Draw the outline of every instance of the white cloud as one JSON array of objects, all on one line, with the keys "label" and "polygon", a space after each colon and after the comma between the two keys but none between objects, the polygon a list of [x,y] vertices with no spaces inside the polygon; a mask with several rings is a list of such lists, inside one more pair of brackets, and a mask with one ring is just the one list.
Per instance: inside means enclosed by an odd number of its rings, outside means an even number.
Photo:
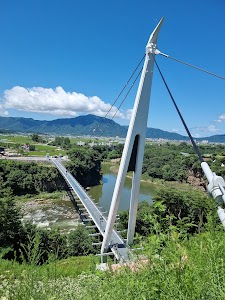
[{"label": "white cloud", "polygon": [[4,105],[1,105],[0,103],[0,116],[8,116],[8,111],[5,110]]},{"label": "white cloud", "polygon": [[216,132],[220,130],[214,125],[208,125],[210,126],[202,127],[196,127],[191,129],[192,132],[197,132],[195,131],[204,132]]},{"label": "white cloud", "polygon": [[133,110],[134,109],[129,109],[124,113],[125,115],[125,119],[128,119],[128,121],[131,117]]},{"label": "white cloud", "polygon": [[200,138],[202,136],[198,133],[195,133],[193,137],[196,138]]},{"label": "white cloud", "polygon": [[207,127],[207,130],[210,132],[216,132],[220,130],[214,125],[211,125]]},{"label": "white cloud", "polygon": [[[83,94],[74,92],[66,92],[61,86],[54,88],[56,89],[39,87],[26,88],[18,86],[16,86],[9,90],[5,90],[3,95],[4,107],[16,109],[22,111],[45,113],[61,116],[73,117],[84,114],[93,114],[104,117],[111,107],[111,105],[106,103],[96,96],[88,97]],[[119,111],[116,114],[116,118],[124,119],[128,118],[130,114],[130,110],[126,111],[127,112]],[[107,116],[110,117],[114,116],[117,109],[114,105],[111,110]]]},{"label": "white cloud", "polygon": [[171,129],[170,132],[177,133],[180,131],[177,129]]},{"label": "white cloud", "polygon": [[208,125],[210,126],[203,127],[199,127],[191,128],[191,134],[195,137],[201,137],[202,135],[202,133],[204,133],[203,136],[213,134],[211,133],[215,133],[221,130],[219,129],[214,125]]},{"label": "white cloud", "polygon": [[218,120],[215,121],[220,123],[222,122],[225,122],[225,114],[221,114],[218,119]]}]

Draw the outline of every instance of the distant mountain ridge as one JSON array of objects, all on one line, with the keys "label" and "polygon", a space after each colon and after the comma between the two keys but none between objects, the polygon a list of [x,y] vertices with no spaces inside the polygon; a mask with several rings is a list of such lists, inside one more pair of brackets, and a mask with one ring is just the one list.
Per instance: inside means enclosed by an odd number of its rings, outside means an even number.
[{"label": "distant mountain ridge", "polygon": [[[6,132],[7,131],[12,132],[48,134],[63,135],[78,135],[109,136],[116,137],[114,136],[125,137],[127,132],[128,126],[122,126],[115,122],[108,119],[93,115],[89,114],[90,115],[75,117],[77,118],[69,118],[57,119],[49,121],[45,120],[35,120],[31,118],[15,117],[0,117],[0,131]],[[147,138],[159,139],[176,140],[184,141],[188,140],[188,137],[175,133],[164,131],[160,129],[151,128],[147,128],[146,135]],[[225,135],[215,135],[210,137],[205,138],[201,138],[195,139],[200,141],[204,140],[208,140],[210,142],[216,142],[225,143]]]}]

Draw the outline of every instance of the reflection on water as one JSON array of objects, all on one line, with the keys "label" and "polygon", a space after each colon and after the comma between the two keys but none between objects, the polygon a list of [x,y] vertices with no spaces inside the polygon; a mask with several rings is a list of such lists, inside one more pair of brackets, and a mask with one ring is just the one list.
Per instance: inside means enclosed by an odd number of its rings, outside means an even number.
[{"label": "reflection on water", "polygon": [[[114,189],[117,175],[110,171],[110,167],[108,165],[104,165],[103,172],[103,184],[96,186],[90,188],[89,193],[92,198],[95,199],[98,204],[104,208],[104,210],[109,210]],[[155,186],[152,184],[144,182],[141,182],[140,189],[139,198],[139,202],[146,201],[149,203],[152,203],[152,198],[155,193]],[[119,210],[128,210],[129,208],[131,188],[132,186],[132,178],[126,178],[122,195],[119,207]]]}]

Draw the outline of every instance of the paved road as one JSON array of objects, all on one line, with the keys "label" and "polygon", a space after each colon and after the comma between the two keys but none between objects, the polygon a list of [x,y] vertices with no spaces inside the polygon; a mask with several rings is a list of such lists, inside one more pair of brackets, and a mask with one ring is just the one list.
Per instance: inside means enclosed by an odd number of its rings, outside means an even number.
[{"label": "paved road", "polygon": [[[79,183],[63,165],[60,159],[55,158],[51,158],[50,161],[55,165],[69,185],[73,190],[82,203],[91,218],[97,227],[102,236],[104,236],[107,222],[107,219],[102,213],[87,193]],[[115,229],[113,230],[109,245],[112,251],[118,260],[123,261],[128,261],[128,249],[125,244],[122,238]]]},{"label": "paved road", "polygon": [[33,161],[37,162],[38,161],[42,161],[46,162],[46,158],[45,156],[41,157],[43,156],[0,156],[0,159],[5,160],[5,159],[10,160],[26,161]]}]

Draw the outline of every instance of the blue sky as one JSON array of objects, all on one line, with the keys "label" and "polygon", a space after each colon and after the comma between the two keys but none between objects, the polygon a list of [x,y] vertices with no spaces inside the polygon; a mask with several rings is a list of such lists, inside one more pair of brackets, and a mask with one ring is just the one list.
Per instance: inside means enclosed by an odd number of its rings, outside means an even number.
[{"label": "blue sky", "polygon": [[[77,116],[91,113],[103,116],[114,101],[145,52],[145,46],[152,31],[163,15],[165,19],[158,38],[158,49],[169,55],[225,77],[225,0],[152,1],[142,0],[134,1],[78,0],[14,0],[8,1],[0,0],[0,7],[0,116],[11,116],[31,117],[35,119],[52,119]],[[178,105],[193,135],[199,137],[225,133],[225,81],[189,68],[158,55],[157,60]],[[155,67],[149,116],[148,126],[185,134],[183,127],[173,107],[170,99]],[[137,84],[132,91],[122,107],[116,121],[121,124],[128,124],[136,93]]]}]

